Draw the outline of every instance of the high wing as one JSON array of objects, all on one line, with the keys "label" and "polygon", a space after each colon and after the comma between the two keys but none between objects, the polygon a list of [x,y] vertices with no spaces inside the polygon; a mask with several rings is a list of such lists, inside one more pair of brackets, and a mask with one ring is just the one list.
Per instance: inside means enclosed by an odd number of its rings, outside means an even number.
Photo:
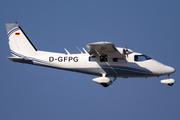
[{"label": "high wing", "polygon": [[110,42],[94,42],[96,43],[91,43],[86,45],[87,48],[90,49],[88,52],[91,56],[97,56],[97,55],[101,56],[116,57],[123,59],[124,59],[123,49],[120,50],[120,48],[116,48],[114,44]]}]

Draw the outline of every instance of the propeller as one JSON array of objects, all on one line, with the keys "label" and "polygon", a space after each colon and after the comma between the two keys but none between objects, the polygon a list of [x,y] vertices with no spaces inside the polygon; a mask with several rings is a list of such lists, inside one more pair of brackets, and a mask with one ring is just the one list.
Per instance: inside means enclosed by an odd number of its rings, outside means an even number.
[{"label": "propeller", "polygon": [[127,55],[132,53],[131,49],[129,52],[127,45],[126,46],[125,50],[124,48],[123,51],[124,56],[128,56],[127,57],[129,56]]}]

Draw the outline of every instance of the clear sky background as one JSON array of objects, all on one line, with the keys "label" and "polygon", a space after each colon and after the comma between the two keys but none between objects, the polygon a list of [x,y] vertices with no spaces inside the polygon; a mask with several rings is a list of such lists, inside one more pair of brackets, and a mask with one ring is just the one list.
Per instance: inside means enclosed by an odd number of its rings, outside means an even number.
[{"label": "clear sky background", "polygon": [[[0,120],[133,120],[180,120],[180,78],[179,74],[180,68],[180,0],[136,0],[138,1],[130,0],[33,0],[29,1],[25,0],[2,0],[0,6],[0,88]],[[170,76],[175,79],[176,83],[171,87],[160,83],[160,80],[166,78],[166,76],[155,78],[130,78],[126,79],[122,78],[118,78],[111,86],[105,88],[91,81],[95,76],[60,70],[12,62],[6,58],[11,56],[8,43],[8,39],[4,23],[15,23],[16,20],[20,25],[37,49],[40,50],[65,53],[64,47],[71,53],[80,53],[76,47],[85,47],[87,49],[85,45],[92,42],[107,41],[114,43],[118,47],[127,47],[134,51],[143,53],[162,63],[170,66],[176,68],[176,72]]]}]

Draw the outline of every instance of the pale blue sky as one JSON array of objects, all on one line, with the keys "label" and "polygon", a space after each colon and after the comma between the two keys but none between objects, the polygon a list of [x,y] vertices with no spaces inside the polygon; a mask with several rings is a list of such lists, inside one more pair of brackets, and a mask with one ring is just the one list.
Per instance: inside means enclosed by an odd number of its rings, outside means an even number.
[{"label": "pale blue sky", "polygon": [[[136,120],[169,120],[171,119],[176,120],[180,119],[180,78],[178,75],[180,68],[179,60],[180,36],[180,1],[176,0],[153,0],[149,1],[141,0],[136,1],[126,0],[63,0],[58,0],[54,1],[50,0],[33,0],[29,1],[23,0],[7,0],[0,3],[0,36],[1,34],[0,55],[1,60],[0,67],[0,119],[3,120],[60,120],[77,120]],[[91,80],[97,76],[88,75],[48,68],[12,62],[6,58],[11,56],[9,48],[7,35],[4,23],[13,23],[16,21],[20,25],[37,49],[40,50],[65,53],[64,47],[71,53],[79,53],[76,47],[85,47],[86,44],[101,41],[108,41],[113,43],[119,47],[127,47],[134,51],[143,53],[164,64],[174,67],[177,72],[171,75],[177,82],[171,87],[160,83],[160,80],[166,78],[165,76],[157,78],[130,78],[126,79],[122,78],[118,78],[110,87],[104,88]]]}]

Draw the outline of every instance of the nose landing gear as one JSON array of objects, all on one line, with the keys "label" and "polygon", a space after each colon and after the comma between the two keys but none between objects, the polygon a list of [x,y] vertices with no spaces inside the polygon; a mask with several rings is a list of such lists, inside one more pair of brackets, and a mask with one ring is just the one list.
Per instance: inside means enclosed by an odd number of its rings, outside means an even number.
[{"label": "nose landing gear", "polygon": [[166,85],[172,86],[175,82],[175,80],[171,78],[170,79],[170,75],[167,75],[167,79],[161,80],[161,83],[168,84]]}]

